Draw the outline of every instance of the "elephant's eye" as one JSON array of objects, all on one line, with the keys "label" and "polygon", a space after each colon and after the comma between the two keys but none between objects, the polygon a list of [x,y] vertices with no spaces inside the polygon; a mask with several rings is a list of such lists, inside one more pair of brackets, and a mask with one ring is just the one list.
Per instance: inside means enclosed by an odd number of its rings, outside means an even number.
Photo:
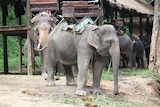
[{"label": "elephant's eye", "polygon": [[112,41],[104,41],[103,44],[105,46],[111,46]]},{"label": "elephant's eye", "polygon": [[107,41],[103,41],[103,43],[101,44],[106,45],[107,43]]},{"label": "elephant's eye", "polygon": [[54,29],[51,27],[49,31],[50,32]]},{"label": "elephant's eye", "polygon": [[37,36],[39,35],[39,31],[37,29],[34,31]]}]

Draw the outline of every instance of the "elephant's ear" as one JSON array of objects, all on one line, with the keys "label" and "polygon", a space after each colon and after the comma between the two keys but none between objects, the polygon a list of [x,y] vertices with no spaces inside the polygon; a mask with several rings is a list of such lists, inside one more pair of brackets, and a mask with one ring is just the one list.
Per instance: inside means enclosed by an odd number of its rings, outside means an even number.
[{"label": "elephant's ear", "polygon": [[34,23],[36,19],[36,16],[34,17],[30,20],[32,24],[33,23]]},{"label": "elephant's ear", "polygon": [[100,29],[98,27],[90,31],[88,37],[87,42],[92,46],[97,49],[99,48],[99,44],[100,44],[99,38],[97,33],[98,32],[96,31]]}]

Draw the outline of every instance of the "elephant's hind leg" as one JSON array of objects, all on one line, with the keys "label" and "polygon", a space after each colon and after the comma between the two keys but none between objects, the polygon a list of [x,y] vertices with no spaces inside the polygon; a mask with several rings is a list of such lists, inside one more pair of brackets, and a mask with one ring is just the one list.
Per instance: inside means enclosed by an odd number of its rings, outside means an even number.
[{"label": "elephant's hind leg", "polygon": [[75,82],[74,76],[72,71],[72,67],[71,69],[72,66],[70,66],[64,65],[65,72],[66,76],[66,85],[70,86],[74,86],[77,85],[76,80]]}]

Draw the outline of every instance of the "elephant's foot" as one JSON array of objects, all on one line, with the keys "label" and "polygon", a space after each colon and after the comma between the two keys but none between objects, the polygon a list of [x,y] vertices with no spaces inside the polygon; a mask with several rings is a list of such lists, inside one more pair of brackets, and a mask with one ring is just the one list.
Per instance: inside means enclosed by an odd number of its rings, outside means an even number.
[{"label": "elephant's foot", "polygon": [[75,94],[81,96],[86,96],[87,94],[88,93],[84,90],[76,90]]},{"label": "elephant's foot", "polygon": [[92,93],[96,95],[101,95],[102,93],[100,88],[95,88],[91,90],[91,94]]},{"label": "elephant's foot", "polygon": [[54,81],[52,80],[47,80],[47,84],[46,82],[47,86],[55,86]]},{"label": "elephant's foot", "polygon": [[114,90],[113,94],[116,95],[118,95],[118,90]]},{"label": "elephant's foot", "polygon": [[73,81],[67,81],[66,85],[69,86],[76,86],[77,84],[75,80],[71,80]]},{"label": "elephant's foot", "polygon": [[47,78],[48,74],[46,72],[42,72],[42,74],[41,75],[45,78]]},{"label": "elephant's foot", "polygon": [[66,74],[62,72],[58,72],[57,71],[56,76],[64,76]]}]

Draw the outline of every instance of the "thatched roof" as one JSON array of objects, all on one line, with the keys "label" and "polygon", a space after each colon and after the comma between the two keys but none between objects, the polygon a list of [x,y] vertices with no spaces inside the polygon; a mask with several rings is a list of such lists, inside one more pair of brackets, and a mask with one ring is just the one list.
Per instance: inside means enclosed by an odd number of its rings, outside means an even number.
[{"label": "thatched roof", "polygon": [[151,15],[155,14],[154,13],[154,7],[150,5],[146,2],[143,0],[109,0],[110,3],[115,4],[117,4],[115,5],[121,9],[122,8],[123,8],[131,10],[131,9],[134,10],[135,10],[139,13]]},{"label": "thatched roof", "polygon": [[[131,9],[134,10],[135,10],[139,13],[151,15],[155,14],[154,13],[154,7],[150,5],[146,2],[143,0],[107,0],[112,4],[116,4],[120,9],[123,8],[131,10]],[[17,0],[0,0],[0,4],[12,4]],[[21,1],[26,2],[26,0],[19,0]]]}]

